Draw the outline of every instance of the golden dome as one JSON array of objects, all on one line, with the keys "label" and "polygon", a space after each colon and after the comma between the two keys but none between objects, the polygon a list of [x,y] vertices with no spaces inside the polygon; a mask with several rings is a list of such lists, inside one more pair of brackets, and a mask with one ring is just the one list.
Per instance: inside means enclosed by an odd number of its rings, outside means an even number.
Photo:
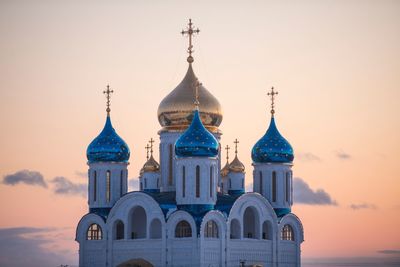
[{"label": "golden dome", "polygon": [[228,161],[223,168],[221,170],[221,175],[222,177],[226,177],[228,175],[229,171],[229,165],[230,165]]},{"label": "golden dome", "polygon": [[153,155],[151,155],[149,159],[147,161],[143,166],[141,170],[140,171],[140,175],[141,175],[145,172],[158,172],[160,168],[160,166],[158,162],[153,158]]},{"label": "golden dome", "polygon": [[230,164],[229,166],[229,170],[233,172],[243,172],[245,171],[245,167],[242,162],[241,163],[237,156],[237,154],[234,159]]},{"label": "golden dome", "polygon": [[[163,128],[161,131],[183,131],[190,125],[193,115],[195,92],[195,86],[197,79],[192,68],[192,64],[189,64],[187,72],[185,76],[179,85],[162,100],[158,108],[158,118],[159,122]],[[222,111],[221,106],[217,99],[202,85],[198,89],[200,106],[199,104],[200,116],[203,124],[210,132],[219,132],[218,127],[222,121]]]}]

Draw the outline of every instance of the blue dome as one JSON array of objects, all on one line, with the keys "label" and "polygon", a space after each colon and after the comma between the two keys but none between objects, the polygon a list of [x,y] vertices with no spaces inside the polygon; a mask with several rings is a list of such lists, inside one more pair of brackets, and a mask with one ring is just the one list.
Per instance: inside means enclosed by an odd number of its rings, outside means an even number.
[{"label": "blue dome", "polygon": [[102,131],[90,144],[87,149],[87,158],[89,163],[100,162],[128,162],[130,155],[130,151],[128,146],[120,136],[116,132],[112,126],[110,116],[107,116],[106,122],[104,127]]},{"label": "blue dome", "polygon": [[251,156],[254,163],[291,163],[294,158],[293,148],[289,143],[279,132],[275,124],[274,116],[272,118],[269,127],[267,131],[263,137],[254,145]]},{"label": "blue dome", "polygon": [[205,128],[201,121],[198,110],[195,110],[193,118],[191,124],[187,130],[179,137],[175,144],[175,152],[177,157],[215,157],[218,155],[219,143],[215,137]]}]

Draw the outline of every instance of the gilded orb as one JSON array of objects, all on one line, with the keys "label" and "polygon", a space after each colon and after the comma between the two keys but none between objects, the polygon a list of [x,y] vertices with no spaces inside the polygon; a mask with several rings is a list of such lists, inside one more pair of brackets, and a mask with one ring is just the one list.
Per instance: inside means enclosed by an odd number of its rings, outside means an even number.
[{"label": "gilded orb", "polygon": [[[192,64],[189,64],[189,67],[185,76],[179,85],[162,100],[158,108],[158,120],[162,127],[163,127],[161,131],[185,131],[191,123],[193,115],[195,96],[195,89],[197,78],[193,71]],[[201,120],[204,126],[210,131],[215,133],[219,132],[218,127],[222,121],[222,111],[221,106],[217,99],[202,85],[198,89],[200,106],[199,107]]]}]

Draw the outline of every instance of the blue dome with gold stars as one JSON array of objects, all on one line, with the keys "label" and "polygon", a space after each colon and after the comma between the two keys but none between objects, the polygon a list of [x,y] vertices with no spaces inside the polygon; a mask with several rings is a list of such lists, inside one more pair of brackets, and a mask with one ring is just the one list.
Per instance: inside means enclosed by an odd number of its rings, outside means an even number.
[{"label": "blue dome with gold stars", "polygon": [[289,142],[280,134],[276,126],[274,117],[272,117],[270,123],[269,127],[267,131],[263,137],[255,144],[252,150],[251,156],[254,163],[291,163],[294,158],[294,154],[293,149]]},{"label": "blue dome with gold stars", "polygon": [[128,146],[125,142],[116,132],[112,126],[110,116],[107,116],[106,122],[104,127],[102,131],[89,145],[87,149],[87,158],[89,163],[102,162],[128,162],[130,155],[130,151]]},{"label": "blue dome with gold stars", "polygon": [[219,144],[217,140],[204,126],[201,121],[198,110],[195,110],[191,124],[188,128],[178,139],[175,144],[175,152],[177,157],[217,157],[219,150]]}]

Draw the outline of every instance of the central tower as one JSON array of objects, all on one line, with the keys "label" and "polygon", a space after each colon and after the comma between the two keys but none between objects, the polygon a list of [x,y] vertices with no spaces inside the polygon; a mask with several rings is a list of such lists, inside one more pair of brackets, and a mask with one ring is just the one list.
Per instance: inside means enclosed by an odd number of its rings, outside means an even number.
[{"label": "central tower", "polygon": [[[189,45],[187,51],[189,55],[187,58],[188,68],[185,76],[178,86],[165,97],[161,102],[158,108],[158,119],[162,128],[159,132],[160,138],[160,155],[161,177],[161,191],[176,191],[175,171],[174,168],[176,162],[174,147],[175,143],[180,136],[190,125],[194,116],[193,109],[193,99],[195,99],[195,93],[197,78],[193,70],[193,66],[194,59],[192,54],[194,53],[192,41],[194,35],[200,33],[199,28],[195,29],[190,19],[186,30],[182,30],[181,34],[188,37],[189,41]],[[219,101],[202,85],[198,86],[199,110],[199,116],[204,127],[213,134],[215,138],[219,141],[222,134],[218,128],[222,121],[222,110]],[[220,160],[218,160],[218,182],[219,180]]]}]

